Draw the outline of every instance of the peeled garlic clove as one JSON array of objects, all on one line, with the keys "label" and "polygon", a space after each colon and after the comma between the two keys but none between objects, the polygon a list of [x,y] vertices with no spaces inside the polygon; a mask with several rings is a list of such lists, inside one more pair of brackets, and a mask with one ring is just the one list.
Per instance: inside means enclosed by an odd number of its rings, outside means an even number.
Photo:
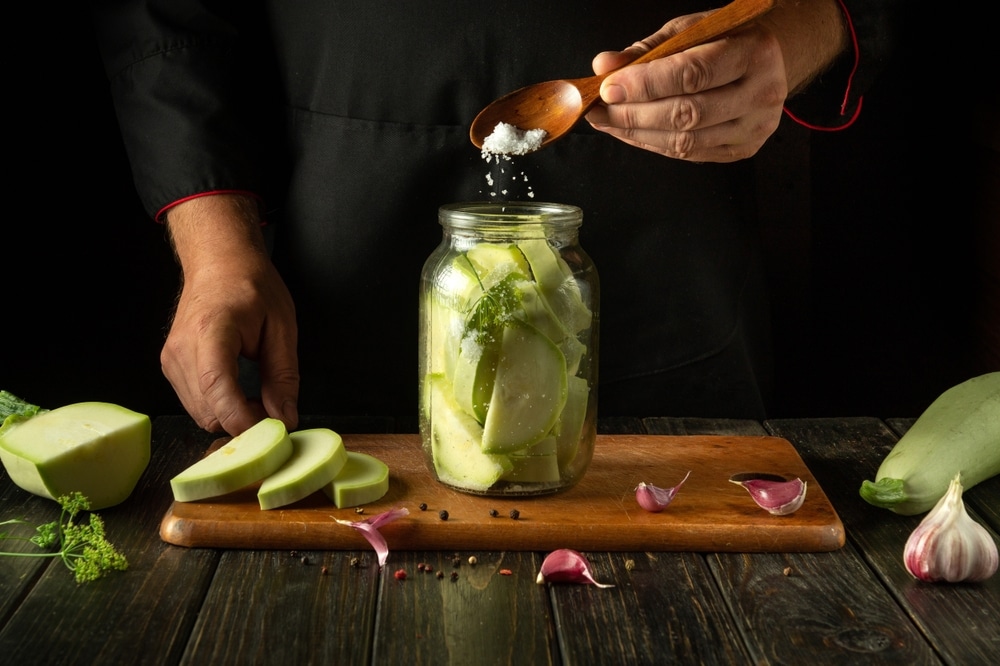
[{"label": "peeled garlic clove", "polygon": [[676,486],[669,488],[660,488],[641,481],[635,490],[637,503],[648,512],[660,512],[670,504],[678,491],[690,475],[690,470]]},{"label": "peeled garlic clove", "polygon": [[596,581],[591,574],[588,560],[580,552],[570,549],[560,549],[550,552],[543,561],[540,571],[535,582],[541,585],[547,582],[563,582],[589,584],[602,588],[615,587],[610,584],[603,584]]},{"label": "peeled garlic clove", "polygon": [[962,496],[963,489],[960,480],[960,475],[956,475],[945,494],[910,535],[904,549],[904,562],[907,569],[915,578],[928,582],[976,582],[988,579],[998,570],[998,549],[995,541],[988,531],[968,515]]},{"label": "peeled garlic clove", "polygon": [[798,478],[787,481],[778,481],[767,478],[744,478],[735,476],[729,480],[744,487],[759,506],[774,515],[788,515],[799,509],[804,502],[807,488],[807,483]]}]

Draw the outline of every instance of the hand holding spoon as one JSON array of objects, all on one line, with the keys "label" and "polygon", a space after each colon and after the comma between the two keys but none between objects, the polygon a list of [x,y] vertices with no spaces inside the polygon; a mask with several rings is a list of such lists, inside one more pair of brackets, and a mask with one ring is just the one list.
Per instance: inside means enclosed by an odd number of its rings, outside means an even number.
[{"label": "hand holding spoon", "polygon": [[[523,130],[543,129],[546,134],[539,147],[544,147],[567,133],[599,99],[601,83],[612,71],[605,74],[576,79],[556,80],[534,84],[502,96],[490,104],[477,115],[470,128],[470,139],[476,147],[482,149],[484,143],[499,123],[503,122]],[[625,66],[647,62],[671,55],[706,42],[743,25],[766,13],[774,6],[776,0],[735,0],[706,16]]]}]

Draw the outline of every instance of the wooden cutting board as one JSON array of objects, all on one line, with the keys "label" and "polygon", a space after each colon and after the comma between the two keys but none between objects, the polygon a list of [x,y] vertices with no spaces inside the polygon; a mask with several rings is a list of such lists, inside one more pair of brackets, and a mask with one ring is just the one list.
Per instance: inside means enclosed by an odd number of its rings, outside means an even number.
[{"label": "wooden cutting board", "polygon": [[[670,551],[809,552],[837,550],[845,543],[845,531],[834,507],[788,440],[770,437],[598,435],[593,462],[583,479],[574,488],[548,496],[503,498],[475,496],[452,490],[435,481],[425,462],[418,434],[406,435],[342,435],[346,449],[368,453],[384,461],[390,468],[390,490],[382,500],[365,506],[363,515],[352,509],[338,509],[320,492],[285,508],[261,511],[252,487],[218,499],[187,503],[174,502],[161,522],[161,539],[180,546],[267,549],[353,550],[370,548],[358,531],[335,522],[334,518],[356,521],[398,507],[408,507],[410,514],[381,528],[391,550],[518,550],[543,551],[566,547],[584,551]],[[807,494],[803,507],[789,516],[773,516],[757,506],[744,488],[728,480],[734,473],[760,472],[807,481]],[[634,489],[640,481],[667,488],[676,485],[688,471],[692,473],[669,507],[661,513],[646,512],[636,504]],[[508,517],[512,508],[520,511],[518,520]],[[438,516],[441,509],[448,511],[447,521]]]}]

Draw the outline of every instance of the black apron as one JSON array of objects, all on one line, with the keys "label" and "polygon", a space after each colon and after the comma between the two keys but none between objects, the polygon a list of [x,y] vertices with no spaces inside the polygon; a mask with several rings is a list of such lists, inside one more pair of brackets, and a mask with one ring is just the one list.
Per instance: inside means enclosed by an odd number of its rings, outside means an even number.
[{"label": "black apron", "polygon": [[[421,265],[440,240],[436,208],[448,202],[504,198],[567,203],[583,208],[581,244],[594,260],[601,278],[599,414],[764,418],[770,371],[767,306],[760,263],[750,161],[724,165],[685,163],[635,149],[580,124],[572,134],[538,153],[487,164],[468,139],[468,124],[491,99],[531,82],[589,75],[591,58],[600,51],[620,49],[653,32],[673,16],[707,8],[698,2],[645,3],[652,8],[622,10],[620,3],[499,0],[491,3],[370,1],[296,3],[274,0],[270,20],[278,84],[285,101],[287,196],[270,204],[275,260],[295,297],[300,331],[300,412],[393,414],[404,428],[415,428],[417,407],[417,291]],[[315,5],[310,12],[294,10],[299,5]]]}]

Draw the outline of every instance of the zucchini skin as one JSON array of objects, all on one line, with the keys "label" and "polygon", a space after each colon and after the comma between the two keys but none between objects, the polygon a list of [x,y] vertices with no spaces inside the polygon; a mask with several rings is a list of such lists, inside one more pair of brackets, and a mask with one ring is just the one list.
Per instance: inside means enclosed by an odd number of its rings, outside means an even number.
[{"label": "zucchini skin", "polygon": [[920,415],[913,425],[899,440],[880,465],[874,483],[865,479],[859,492],[863,499],[871,504],[904,515],[913,515],[929,511],[946,492],[950,482],[957,474],[961,474],[962,485],[967,490],[977,484],[1000,473],[1000,372],[993,372],[969,379],[945,391]]}]

